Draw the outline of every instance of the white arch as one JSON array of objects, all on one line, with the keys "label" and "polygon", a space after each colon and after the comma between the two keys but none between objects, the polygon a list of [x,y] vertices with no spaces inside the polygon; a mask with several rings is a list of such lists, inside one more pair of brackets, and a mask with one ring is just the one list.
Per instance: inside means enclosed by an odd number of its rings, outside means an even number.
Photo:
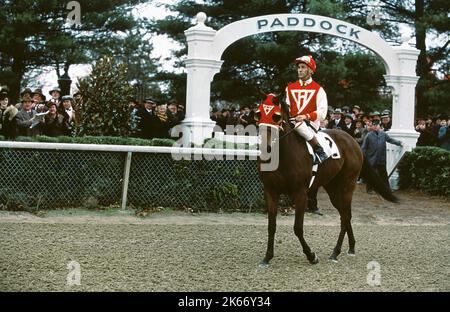
[{"label": "white arch", "polygon": [[[217,31],[205,25],[206,17],[205,13],[198,13],[197,18],[197,24],[185,31],[188,44],[188,54],[186,62],[187,76],[186,105],[186,119],[182,122],[183,128],[183,144],[187,145],[192,142],[201,144],[205,138],[211,137],[215,123],[209,118],[210,100],[210,84],[215,74],[219,72],[223,62],[221,58],[223,53],[228,46],[240,39],[249,36],[262,33],[280,31],[296,31],[322,33],[353,41],[371,50],[381,58],[385,66],[386,71],[385,80],[387,85],[393,87],[393,93],[392,128],[388,135],[401,140],[411,147],[415,146],[418,136],[414,129],[414,118],[415,88],[418,78],[415,73],[417,59],[420,51],[410,46],[405,42],[402,46],[391,46],[377,34],[347,22],[327,17],[307,14],[275,14],[249,18],[232,23]],[[396,158],[392,153],[388,153],[388,160]]]},{"label": "white arch", "polygon": [[387,75],[398,75],[400,66],[398,60],[395,50],[389,45],[377,34],[355,25],[343,21],[328,17],[308,14],[274,14],[250,18],[234,22],[222,28],[216,33],[213,44],[213,51],[212,58],[219,61],[226,48],[236,41],[245,37],[263,33],[279,31],[295,31],[321,33],[330,35],[353,41],[366,47],[373,51],[383,60],[386,70]]}]

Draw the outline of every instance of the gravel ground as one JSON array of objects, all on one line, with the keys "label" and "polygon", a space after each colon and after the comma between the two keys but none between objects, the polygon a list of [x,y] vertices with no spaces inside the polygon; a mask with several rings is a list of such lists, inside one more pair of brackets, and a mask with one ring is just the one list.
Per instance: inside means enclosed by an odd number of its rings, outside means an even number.
[{"label": "gravel ground", "polygon": [[[145,218],[137,218],[130,212],[113,211],[108,213],[77,210],[50,212],[41,217],[24,213],[0,212],[0,291],[450,291],[450,205],[446,199],[408,193],[398,193],[403,203],[399,205],[387,203],[379,198],[357,192],[354,207],[354,232],[356,240],[356,257],[350,257],[343,253],[336,264],[327,260],[336,242],[339,230],[337,214],[331,207],[324,194],[320,193],[319,202],[326,216],[307,215],[305,225],[306,238],[313,251],[318,254],[320,260],[317,265],[310,265],[303,254],[299,242],[292,232],[293,218],[290,211],[279,215],[274,258],[267,269],[257,267],[266,249],[266,216],[262,214],[188,214],[180,212],[165,212],[151,214]],[[81,265],[81,285],[67,286],[68,264],[72,259]],[[377,261],[380,269],[380,286],[369,285],[368,279],[374,271],[367,266],[372,261]],[[370,206],[360,204],[371,200]],[[343,252],[347,247],[347,238],[343,246]]]}]

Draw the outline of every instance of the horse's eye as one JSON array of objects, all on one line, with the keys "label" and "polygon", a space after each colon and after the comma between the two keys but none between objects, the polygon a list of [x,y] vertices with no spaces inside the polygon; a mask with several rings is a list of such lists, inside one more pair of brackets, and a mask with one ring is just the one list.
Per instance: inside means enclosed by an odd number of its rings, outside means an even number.
[{"label": "horse's eye", "polygon": [[254,119],[257,121],[259,121],[261,118],[261,111],[259,110],[257,110],[254,115]]},{"label": "horse's eye", "polygon": [[276,123],[280,122],[282,118],[281,113],[277,112],[275,112],[272,116],[272,120]]}]

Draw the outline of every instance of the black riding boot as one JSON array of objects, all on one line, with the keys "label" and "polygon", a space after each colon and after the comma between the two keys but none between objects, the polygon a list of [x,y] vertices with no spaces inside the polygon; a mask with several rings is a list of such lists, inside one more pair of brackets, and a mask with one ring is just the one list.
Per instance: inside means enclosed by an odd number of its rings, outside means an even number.
[{"label": "black riding boot", "polygon": [[313,149],[313,150],[317,157],[315,157],[313,165],[317,165],[324,162],[328,157],[319,143],[316,137],[313,137],[309,142],[311,145]]},{"label": "black riding boot", "polygon": [[313,147],[314,152],[317,156],[315,163],[316,164],[323,163],[329,156],[328,157],[319,143],[317,143],[317,145]]}]

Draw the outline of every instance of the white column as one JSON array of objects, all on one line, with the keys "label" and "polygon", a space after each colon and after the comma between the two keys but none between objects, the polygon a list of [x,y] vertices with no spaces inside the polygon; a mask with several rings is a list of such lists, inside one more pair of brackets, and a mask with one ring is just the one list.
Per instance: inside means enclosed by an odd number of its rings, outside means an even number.
[{"label": "white column", "polygon": [[[415,147],[420,133],[415,131],[414,125],[415,117],[415,89],[418,79],[415,73],[418,56],[420,52],[418,49],[409,46],[405,40],[402,46],[394,47],[398,57],[400,66],[399,71],[399,75],[385,75],[385,80],[387,85],[393,88],[392,126],[390,131],[388,132],[389,136],[401,141],[406,144],[404,151],[400,151],[400,148],[393,145],[388,145],[387,162],[387,169],[389,174],[399,160],[398,158],[405,150],[408,151]],[[398,186],[398,174],[394,173],[390,179],[391,185],[394,189]]]},{"label": "white column", "polygon": [[197,24],[185,31],[188,44],[188,56],[185,62],[187,70],[186,116],[182,123],[183,135],[183,143],[185,146],[190,143],[202,144],[205,138],[211,138],[215,122],[210,119],[210,84],[215,74],[219,72],[223,61],[213,59],[213,42],[217,31],[203,24],[207,18],[205,13],[199,13],[197,16]]}]

